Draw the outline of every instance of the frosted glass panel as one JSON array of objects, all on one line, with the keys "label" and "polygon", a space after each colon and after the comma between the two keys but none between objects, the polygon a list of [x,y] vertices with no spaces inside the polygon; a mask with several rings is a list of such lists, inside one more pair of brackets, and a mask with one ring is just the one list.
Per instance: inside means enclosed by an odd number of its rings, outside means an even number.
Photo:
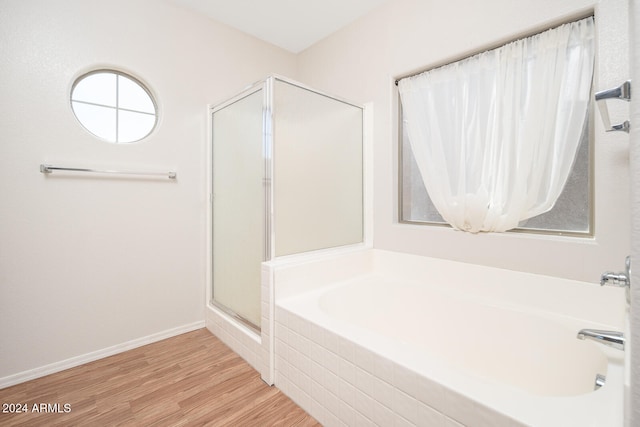
[{"label": "frosted glass panel", "polygon": [[259,327],[261,316],[260,306],[261,274],[261,263],[264,259],[263,251],[264,245],[264,171],[262,124],[262,110],[263,100],[262,89],[224,108],[213,113],[213,300]]},{"label": "frosted glass panel", "polygon": [[362,109],[276,79],[275,88],[274,191],[275,255],[279,256],[302,252],[363,242],[363,160]]},{"label": "frosted glass panel", "polygon": [[77,102],[72,102],[72,107],[75,114],[78,119],[83,125],[87,129],[96,136],[109,141],[115,141],[116,133],[116,109],[107,107],[96,106]]}]

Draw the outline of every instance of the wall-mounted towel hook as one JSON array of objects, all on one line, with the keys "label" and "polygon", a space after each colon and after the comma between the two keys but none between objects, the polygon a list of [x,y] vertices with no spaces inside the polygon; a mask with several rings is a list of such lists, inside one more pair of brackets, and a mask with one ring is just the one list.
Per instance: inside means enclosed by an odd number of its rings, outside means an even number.
[{"label": "wall-mounted towel hook", "polygon": [[629,102],[631,99],[631,81],[629,80],[617,87],[597,92],[595,95],[595,99],[598,104],[600,114],[607,132],[616,131],[623,131],[629,134],[630,122],[627,120],[622,123],[614,125],[611,125],[608,110],[606,103],[606,99],[615,99]]}]

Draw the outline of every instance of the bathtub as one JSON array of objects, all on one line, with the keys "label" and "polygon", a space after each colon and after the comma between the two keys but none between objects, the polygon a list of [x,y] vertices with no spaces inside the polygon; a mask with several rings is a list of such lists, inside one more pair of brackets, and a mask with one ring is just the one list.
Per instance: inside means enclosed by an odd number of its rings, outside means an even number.
[{"label": "bathtub", "polygon": [[[581,328],[623,330],[625,311],[624,293],[620,289],[603,288],[599,285],[378,250],[363,250],[272,265],[275,294],[275,384],[324,425],[489,426],[623,426],[623,352],[593,342],[575,339]],[[594,391],[595,375],[606,375],[606,385]]]}]

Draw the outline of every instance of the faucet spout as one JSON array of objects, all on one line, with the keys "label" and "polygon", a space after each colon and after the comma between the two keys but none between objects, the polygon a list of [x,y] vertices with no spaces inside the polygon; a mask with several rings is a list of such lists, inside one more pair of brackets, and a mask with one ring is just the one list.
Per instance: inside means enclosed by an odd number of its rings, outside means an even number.
[{"label": "faucet spout", "polygon": [[577,335],[577,338],[583,340],[589,339],[620,350],[624,350],[625,346],[625,339],[623,333],[615,331],[611,331],[588,329],[581,329]]}]

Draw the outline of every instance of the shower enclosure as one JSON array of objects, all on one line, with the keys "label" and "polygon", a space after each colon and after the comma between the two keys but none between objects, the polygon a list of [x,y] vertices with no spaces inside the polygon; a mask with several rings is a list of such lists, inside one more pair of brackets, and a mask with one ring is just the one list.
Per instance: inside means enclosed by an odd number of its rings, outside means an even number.
[{"label": "shower enclosure", "polygon": [[279,257],[328,248],[362,243],[364,238],[363,185],[363,107],[329,96],[282,77],[273,76],[252,86],[235,97],[211,109],[212,133],[211,286],[211,303],[255,331],[261,330],[262,312],[261,263]]}]

